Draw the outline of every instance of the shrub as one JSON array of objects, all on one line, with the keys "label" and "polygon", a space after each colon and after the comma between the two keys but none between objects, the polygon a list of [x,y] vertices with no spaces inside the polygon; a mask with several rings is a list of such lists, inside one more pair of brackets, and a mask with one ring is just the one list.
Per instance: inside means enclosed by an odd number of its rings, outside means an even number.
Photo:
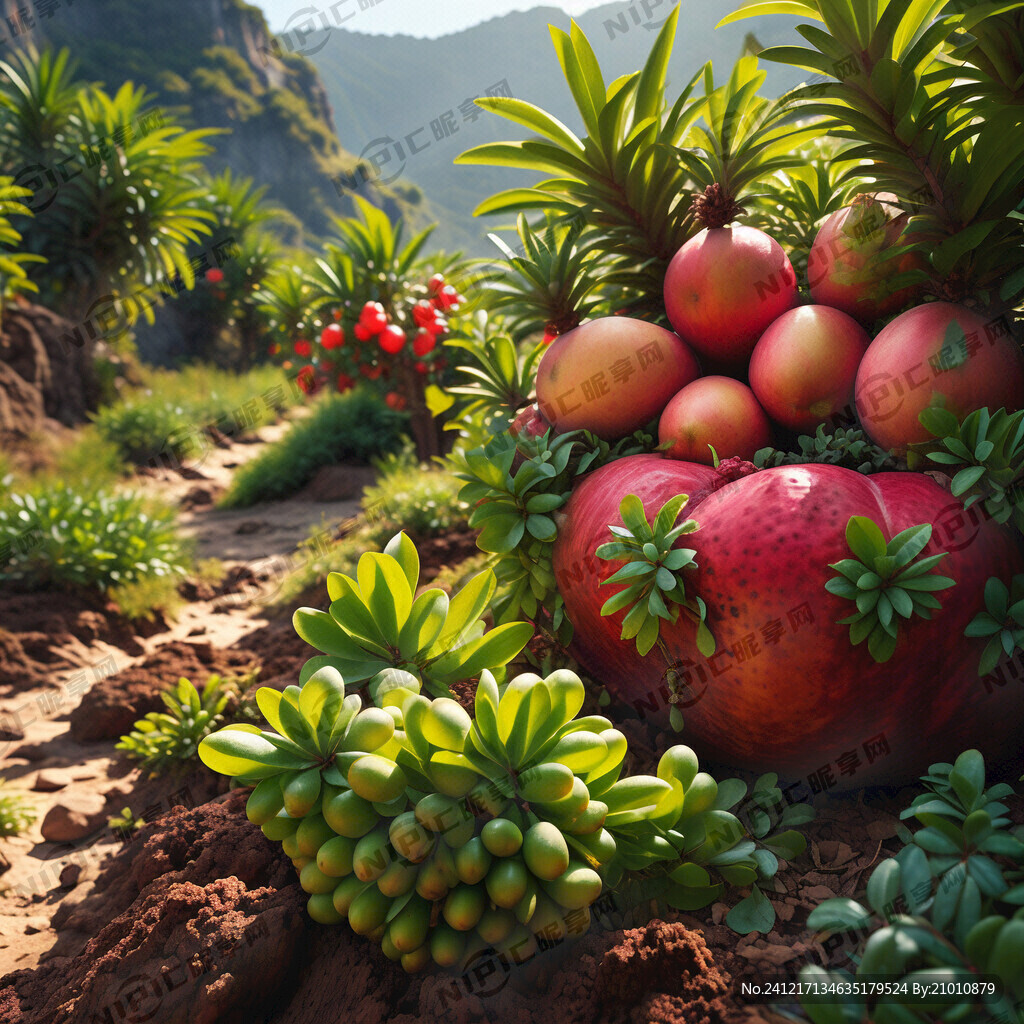
[{"label": "shrub", "polygon": [[16,836],[22,833],[35,821],[36,813],[33,807],[22,795],[3,790],[6,784],[4,779],[0,777],[0,838]]},{"label": "shrub", "polygon": [[34,493],[9,494],[0,505],[0,582],[15,581],[33,587],[64,585],[92,586],[102,590],[143,582],[151,578],[183,574],[189,561],[184,543],[176,531],[173,511],[154,505],[137,494],[115,494],[99,491],[87,496],[65,487]]},{"label": "shrub", "polygon": [[407,417],[388,408],[375,397],[365,392],[357,391],[346,394],[326,397],[314,406],[309,416],[291,426],[287,434],[258,457],[239,468],[221,504],[226,507],[244,507],[260,501],[287,498],[307,484],[321,467],[343,462],[368,463],[372,457],[399,450],[403,444]]}]

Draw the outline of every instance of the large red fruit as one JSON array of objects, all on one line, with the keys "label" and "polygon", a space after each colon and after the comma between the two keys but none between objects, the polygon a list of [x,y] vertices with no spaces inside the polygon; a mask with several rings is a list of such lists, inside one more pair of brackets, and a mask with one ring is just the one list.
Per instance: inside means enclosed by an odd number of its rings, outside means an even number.
[{"label": "large red fruit", "polygon": [[676,332],[700,354],[722,363],[740,367],[744,366],[760,335],[777,317],[797,304],[798,294],[795,272],[782,247],[764,232],[746,225],[704,229],[682,246],[669,265],[664,284],[664,295],[667,314]]},{"label": "large red fruit", "polygon": [[893,194],[882,193],[875,197],[866,195],[858,197],[851,206],[835,212],[826,219],[817,234],[808,258],[807,274],[810,292],[813,302],[837,308],[867,325],[901,310],[920,297],[923,285],[914,285],[894,290],[890,282],[895,275],[927,266],[920,254],[913,252],[894,255],[890,250],[907,245],[911,240],[904,235],[910,217],[892,203],[897,199]]},{"label": "large red fruit", "polygon": [[943,405],[961,419],[976,408],[1018,410],[1024,403],[1024,356],[1011,335],[1005,318],[993,318],[952,303],[936,302],[915,307],[892,320],[871,343],[858,368],[855,389],[857,411],[865,431],[880,447],[905,451],[909,444],[932,438],[918,420],[919,412],[932,405]]},{"label": "large red fruit", "polygon": [[[602,618],[601,605],[621,587],[598,585],[623,564],[594,557],[596,547],[612,539],[608,526],[622,523],[617,507],[626,493],[640,496],[650,521],[665,501],[680,492],[691,495],[682,515],[697,520],[699,531],[681,538],[677,546],[696,549],[697,570],[685,576],[687,593],[703,597],[718,651],[710,660],[697,653],[694,624],[685,617],[661,627],[671,666],[680,675],[687,740],[698,751],[735,766],[817,780],[822,787],[910,780],[935,760],[952,760],[964,748],[976,746],[994,760],[1019,747],[1019,686],[986,689],[976,673],[983,644],[963,637],[964,627],[983,606],[983,586],[990,575],[1008,579],[1024,565],[1010,533],[975,510],[970,514],[941,486],[925,474],[902,472],[867,476],[839,467],[815,464],[761,470],[733,461],[717,469],[645,455],[619,459],[588,476],[573,493],[554,550],[554,570],[567,615],[575,627],[574,652],[586,669],[642,714],[668,720],[667,662],[657,647],[642,659],[631,641],[619,640],[622,613]],[[850,645],[848,627],[836,622],[851,613],[851,603],[825,591],[832,563],[849,556],[844,530],[851,515],[868,515],[890,536],[915,524],[930,522],[936,527],[928,553],[949,551],[939,570],[958,582],[938,595],[943,605],[930,621],[916,617],[903,625],[896,652],[888,663],[875,664],[864,644]]]},{"label": "large red fruit", "polygon": [[672,396],[701,373],[696,357],[676,335],[651,323],[627,317],[617,316],[595,319],[558,337],[548,346],[538,368],[536,388],[539,409],[560,432],[586,428],[607,441],[624,437],[642,428],[659,415]]},{"label": "large red fruit", "polygon": [[790,309],[769,326],[756,345],[749,366],[750,385],[760,404],[775,421],[792,430],[810,434],[823,422],[835,425],[836,413],[852,419],[855,381],[858,367],[872,339],[851,316],[827,306],[809,305]]},{"label": "large red fruit", "polygon": [[721,376],[707,376],[694,381],[683,388],[669,401],[660,418],[658,435],[660,443],[672,442],[665,454],[670,458],[712,465],[714,460],[709,444],[721,460],[736,456],[750,461],[758,450],[771,444],[771,428],[768,419],[751,389],[737,380]]}]

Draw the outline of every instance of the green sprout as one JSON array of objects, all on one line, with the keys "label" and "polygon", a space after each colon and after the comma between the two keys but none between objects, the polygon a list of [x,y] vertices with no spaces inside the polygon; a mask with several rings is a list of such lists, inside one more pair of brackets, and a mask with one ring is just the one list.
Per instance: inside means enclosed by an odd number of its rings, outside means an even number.
[{"label": "green sprout", "polygon": [[1002,654],[1010,656],[1024,644],[1024,575],[1015,575],[1009,589],[999,578],[993,577],[988,580],[984,588],[985,610],[977,614],[965,628],[965,637],[989,638],[979,662],[979,676],[985,676],[994,670]]}]

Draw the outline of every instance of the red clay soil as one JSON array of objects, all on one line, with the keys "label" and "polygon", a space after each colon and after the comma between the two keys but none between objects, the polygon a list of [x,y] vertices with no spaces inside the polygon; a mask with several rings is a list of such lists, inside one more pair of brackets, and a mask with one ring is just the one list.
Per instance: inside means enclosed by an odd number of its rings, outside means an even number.
[{"label": "red clay soil", "polygon": [[78,742],[91,742],[118,738],[130,731],[135,721],[149,712],[165,708],[159,694],[182,677],[189,678],[200,690],[210,675],[217,674],[226,677],[243,674],[254,667],[256,660],[252,654],[232,649],[219,649],[206,642],[173,641],[161,646],[141,663],[98,681],[86,694],[70,716],[70,734]]}]

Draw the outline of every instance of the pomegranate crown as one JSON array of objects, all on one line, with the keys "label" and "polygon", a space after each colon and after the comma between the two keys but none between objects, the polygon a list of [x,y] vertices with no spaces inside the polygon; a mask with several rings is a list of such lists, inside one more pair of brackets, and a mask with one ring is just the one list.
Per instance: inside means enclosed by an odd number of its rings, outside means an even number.
[{"label": "pomegranate crown", "polygon": [[691,208],[694,217],[701,227],[708,228],[723,227],[741,215],[746,213],[746,208],[739,204],[734,197],[725,191],[719,183],[713,183],[705,188],[703,192],[696,195]]}]

